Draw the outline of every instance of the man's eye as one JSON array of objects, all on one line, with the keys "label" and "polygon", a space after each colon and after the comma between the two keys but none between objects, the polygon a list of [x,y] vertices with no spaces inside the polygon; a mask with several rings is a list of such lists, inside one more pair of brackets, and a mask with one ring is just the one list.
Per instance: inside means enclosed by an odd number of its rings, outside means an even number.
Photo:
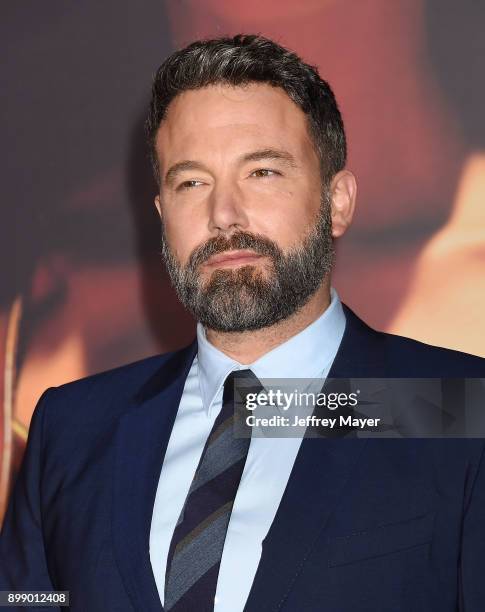
[{"label": "man's eye", "polygon": [[203,184],[202,181],[196,180],[187,180],[189,181],[185,181],[178,186],[176,190],[186,190],[191,189],[200,185]]},{"label": "man's eye", "polygon": [[274,170],[269,169],[265,168],[261,168],[256,170],[251,173],[251,176],[255,176],[258,178],[268,177],[274,175],[279,175],[280,173]]}]

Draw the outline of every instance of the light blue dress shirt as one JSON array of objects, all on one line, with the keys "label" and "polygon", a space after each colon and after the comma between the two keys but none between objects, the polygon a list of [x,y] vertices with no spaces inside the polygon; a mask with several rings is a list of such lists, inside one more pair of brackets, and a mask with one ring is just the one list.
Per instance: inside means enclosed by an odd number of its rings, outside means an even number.
[{"label": "light blue dress shirt", "polygon": [[[250,368],[259,379],[272,378],[325,378],[335,357],[345,329],[345,316],[337,293],[332,288],[330,305],[319,318],[296,335],[264,355],[250,365],[243,365],[230,358],[213,346],[207,339],[202,324],[197,325],[198,351],[187,378],[161,470],[153,511],[150,535],[150,559],[160,598],[163,604],[166,565],[170,542],[208,436],[222,405],[223,384],[230,371]],[[242,612],[249,594],[262,552],[262,543],[274,519],[302,441],[301,437],[279,438],[253,437],[232,511],[224,546],[218,579],[215,603],[215,612]]]}]

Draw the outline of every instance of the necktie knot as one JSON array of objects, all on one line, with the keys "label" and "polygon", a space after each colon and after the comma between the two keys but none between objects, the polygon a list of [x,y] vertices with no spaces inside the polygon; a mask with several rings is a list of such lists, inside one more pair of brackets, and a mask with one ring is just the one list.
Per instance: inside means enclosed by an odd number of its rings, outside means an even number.
[{"label": "necktie knot", "polygon": [[247,400],[250,393],[255,398],[263,388],[260,381],[250,369],[232,371],[227,377],[224,386],[222,404],[222,408],[217,420],[220,422],[224,421],[230,417],[234,417],[235,429],[235,435],[238,437],[250,437],[250,432],[244,425],[247,414]]},{"label": "necktie knot", "polygon": [[235,406],[240,406],[245,400],[249,393],[259,393],[263,388],[260,381],[250,369],[243,370],[233,370],[227,377],[224,384],[223,401],[223,405],[229,402],[235,402]]}]

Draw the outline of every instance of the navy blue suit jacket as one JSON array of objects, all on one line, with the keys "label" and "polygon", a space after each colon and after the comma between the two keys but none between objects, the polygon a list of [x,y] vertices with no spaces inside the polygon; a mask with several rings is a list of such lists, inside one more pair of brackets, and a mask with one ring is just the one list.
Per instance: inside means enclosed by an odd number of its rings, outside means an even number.
[{"label": "navy blue suit jacket", "polygon": [[[260,564],[245,608],[246,612],[425,612],[485,612],[485,472],[483,439],[304,439],[275,519],[263,543]],[[149,559],[150,523],[160,469],[188,371],[197,349],[195,342],[184,350],[151,358],[44,392],[34,413],[24,462],[10,503],[1,538],[0,589],[70,590],[72,611],[162,611]],[[330,372],[330,377],[485,377],[485,360],[371,330],[346,307],[347,324],[342,343]]]}]

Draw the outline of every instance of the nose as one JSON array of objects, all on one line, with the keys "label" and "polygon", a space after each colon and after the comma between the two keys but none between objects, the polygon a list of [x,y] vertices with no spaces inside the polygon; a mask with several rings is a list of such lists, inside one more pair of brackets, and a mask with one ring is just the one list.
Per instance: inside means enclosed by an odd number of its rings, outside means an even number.
[{"label": "nose", "polygon": [[243,194],[237,183],[226,181],[224,183],[220,182],[215,186],[211,193],[209,203],[209,214],[208,223],[209,231],[216,234],[227,233],[233,230],[240,230],[248,227],[248,216]]}]

